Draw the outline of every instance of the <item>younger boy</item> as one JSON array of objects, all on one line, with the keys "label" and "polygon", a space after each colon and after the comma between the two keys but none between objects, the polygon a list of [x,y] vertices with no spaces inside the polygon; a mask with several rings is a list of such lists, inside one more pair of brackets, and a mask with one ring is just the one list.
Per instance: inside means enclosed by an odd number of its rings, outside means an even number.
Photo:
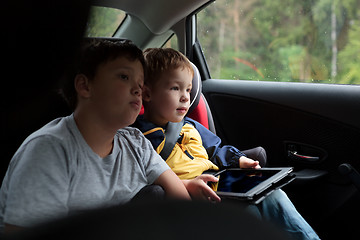
[{"label": "younger boy", "polygon": [[145,53],[145,57],[147,61],[147,74],[146,82],[143,89],[143,97],[145,110],[144,117],[139,118],[135,126],[140,128],[147,137],[152,143],[157,152],[160,153],[164,145],[164,129],[168,122],[179,122],[185,117],[184,125],[180,134],[181,137],[175,146],[173,151],[166,161],[173,171],[182,179],[192,179],[200,175],[207,170],[219,170],[218,166],[221,168],[230,167],[253,168],[260,168],[259,162],[248,158],[241,152],[233,146],[220,146],[221,142],[219,138],[197,122],[185,116],[190,106],[190,94],[192,87],[193,69],[190,62],[179,52],[169,49],[148,49]]},{"label": "younger boy", "polygon": [[[193,69],[188,59],[179,52],[172,49],[155,49],[147,49],[144,54],[147,65],[147,76],[143,90],[143,98],[145,111],[143,116],[139,116],[134,126],[138,127],[150,141],[158,153],[163,149],[165,140],[164,129],[169,122],[180,122],[185,117],[184,125],[180,133],[180,137],[169,157],[165,160],[172,170],[182,179],[188,179],[185,181],[190,181],[196,177],[206,181],[204,177],[200,175],[205,171],[211,169],[216,170],[227,167],[255,168],[259,168],[259,162],[248,158],[241,152],[233,146],[221,146],[221,140],[219,138],[197,122],[185,116],[189,108],[190,102],[190,94],[192,87]],[[270,195],[257,206],[253,206],[264,219],[275,220],[296,239],[318,239],[318,236],[296,210],[284,192],[279,190]],[[191,189],[187,188],[190,194],[194,192],[208,194],[208,188],[206,184],[198,185],[198,190]]]},{"label": "younger boy", "polygon": [[8,232],[19,228],[30,227],[47,221],[66,216],[85,210],[127,203],[145,186],[154,183],[163,187],[167,196],[185,199],[190,199],[188,192],[178,177],[174,174],[153,149],[151,145],[137,129],[126,127],[135,121],[141,107],[145,64],[142,51],[130,42],[112,42],[104,40],[93,40],[84,45],[77,74],[63,89],[64,95],[74,110],[73,114],[53,120],[27,138],[15,154],[11,161],[0,191],[0,232],[4,231]]}]

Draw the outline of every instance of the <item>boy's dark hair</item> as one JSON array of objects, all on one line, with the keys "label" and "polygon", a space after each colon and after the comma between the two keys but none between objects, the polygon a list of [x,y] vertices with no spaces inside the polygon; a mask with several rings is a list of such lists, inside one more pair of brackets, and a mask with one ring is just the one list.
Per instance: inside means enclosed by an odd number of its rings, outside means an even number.
[{"label": "boy's dark hair", "polygon": [[84,74],[89,80],[93,79],[97,71],[99,65],[106,63],[108,61],[114,60],[119,57],[124,57],[131,61],[137,60],[141,62],[144,70],[144,78],[145,76],[146,66],[142,50],[138,48],[135,44],[128,40],[113,40],[90,38],[86,38],[83,42],[77,63],[77,67],[69,77],[65,81],[60,91],[61,94],[65,99],[73,111],[76,107],[77,103],[77,94],[74,85],[74,81],[76,74]]}]

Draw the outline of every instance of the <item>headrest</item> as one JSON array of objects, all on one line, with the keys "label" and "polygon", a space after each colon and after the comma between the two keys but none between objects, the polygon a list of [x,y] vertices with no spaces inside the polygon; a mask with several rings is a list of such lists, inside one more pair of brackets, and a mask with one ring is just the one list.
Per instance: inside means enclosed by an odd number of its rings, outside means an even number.
[{"label": "headrest", "polygon": [[196,66],[192,63],[190,64],[192,65],[194,72],[194,74],[192,82],[192,90],[190,94],[190,107],[188,113],[188,114],[192,112],[197,106],[199,102],[201,96],[202,86],[201,81],[201,77],[199,71]]}]

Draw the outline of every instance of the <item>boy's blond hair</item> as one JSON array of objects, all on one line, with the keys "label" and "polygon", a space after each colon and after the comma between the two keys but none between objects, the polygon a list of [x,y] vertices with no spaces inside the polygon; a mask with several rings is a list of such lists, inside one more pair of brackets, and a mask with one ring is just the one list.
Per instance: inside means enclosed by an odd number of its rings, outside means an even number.
[{"label": "boy's blond hair", "polygon": [[193,76],[194,72],[193,68],[190,62],[184,54],[171,48],[149,48],[144,51],[145,61],[146,61],[147,75],[145,79],[145,84],[149,86],[154,86],[159,78],[166,72],[170,70],[178,69],[179,68],[183,69],[187,69]]}]

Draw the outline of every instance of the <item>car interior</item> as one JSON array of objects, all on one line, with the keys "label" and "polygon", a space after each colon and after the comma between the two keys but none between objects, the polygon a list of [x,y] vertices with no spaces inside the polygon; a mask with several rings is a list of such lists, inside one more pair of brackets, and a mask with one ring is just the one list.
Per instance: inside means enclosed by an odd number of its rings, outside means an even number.
[{"label": "car interior", "polygon": [[2,55],[4,59],[3,70],[2,118],[1,123],[3,142],[2,146],[3,154],[0,173],[2,180],[12,156],[25,138],[31,133],[57,117],[69,115],[70,111],[57,92],[58,85],[70,70],[78,48],[84,36],[91,6],[120,9],[127,14],[111,36],[101,36],[116,39],[130,39],[140,48],[144,50],[150,47],[164,47],[168,40],[176,36],[178,50],[185,54],[196,66],[199,72],[201,81],[198,86],[194,108],[189,116],[197,120],[219,136],[225,144],[229,144],[241,149],[250,149],[261,145],[266,150],[267,158],[266,167],[293,167],[296,178],[292,183],[283,188],[296,207],[322,239],[358,239],[360,232],[356,219],[360,213],[360,126],[360,85],[320,84],[312,83],[218,79],[213,78],[197,34],[198,29],[197,14],[215,2],[207,0],[188,0],[176,1],[162,0],[150,1],[142,0],[48,1],[29,2],[24,0],[14,1],[7,0],[1,19],[2,28],[1,35]]}]

